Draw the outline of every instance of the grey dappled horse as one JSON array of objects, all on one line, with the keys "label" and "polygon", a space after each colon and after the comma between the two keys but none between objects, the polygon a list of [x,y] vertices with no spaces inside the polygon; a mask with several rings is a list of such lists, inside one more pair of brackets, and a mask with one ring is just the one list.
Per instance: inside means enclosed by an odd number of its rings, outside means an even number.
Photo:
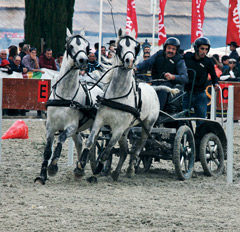
[{"label": "grey dappled horse", "polygon": [[[122,33],[120,29],[117,45],[116,67],[112,71],[112,78],[99,107],[91,132],[85,144],[85,148],[79,161],[76,168],[80,171],[84,170],[90,149],[95,145],[100,130],[104,125],[108,125],[111,128],[112,134],[110,141],[100,156],[99,162],[97,167],[93,174],[98,175],[101,171],[108,157],[111,150],[118,140],[121,143],[120,160],[116,169],[112,174],[113,179],[117,180],[122,166],[127,156],[127,141],[126,137],[130,128],[135,125],[139,124],[140,119],[145,127],[142,131],[141,138],[138,142],[136,148],[131,155],[131,157],[127,174],[131,175],[133,172],[137,157],[143,147],[148,135],[147,131],[150,132],[158,117],[160,108],[158,98],[155,90],[149,85],[145,83],[140,83],[138,87],[137,86],[133,74],[133,66],[140,47],[140,44],[131,37],[126,35],[122,37]],[[110,103],[115,103],[120,107],[118,108],[112,107]],[[138,92],[136,88],[141,88],[141,100],[139,92]],[[137,120],[136,116],[139,112],[139,117]],[[96,181],[96,179],[89,179],[91,180]],[[127,111],[123,109],[127,107]]]},{"label": "grey dappled horse", "polygon": [[[61,153],[62,145],[66,140],[67,138],[72,137],[75,143],[75,146],[79,157],[81,153],[82,147],[81,135],[76,133],[85,130],[92,126],[95,115],[91,117],[93,113],[91,111],[96,103],[96,95],[102,96],[103,92],[99,87],[95,86],[89,93],[86,87],[83,86],[79,79],[79,70],[85,70],[87,67],[89,48],[89,42],[79,35],[72,35],[67,29],[66,48],[60,72],[60,77],[55,86],[49,98],[47,112],[46,132],[47,142],[44,152],[44,159],[41,170],[40,176],[35,179],[35,181],[44,184],[47,179],[47,169],[49,175],[54,175],[57,173],[58,169],[57,163]],[[58,142],[53,154],[53,155],[50,165],[47,165],[52,153],[52,148],[55,132],[62,131],[58,137]]]}]

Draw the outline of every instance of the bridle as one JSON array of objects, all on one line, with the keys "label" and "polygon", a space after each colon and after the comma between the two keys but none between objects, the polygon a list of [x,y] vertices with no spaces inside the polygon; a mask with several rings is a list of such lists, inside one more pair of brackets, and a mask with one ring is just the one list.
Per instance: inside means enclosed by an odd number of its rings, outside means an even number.
[{"label": "bridle", "polygon": [[[66,44],[65,45],[66,50],[67,52],[67,56],[69,55],[74,61],[75,62],[76,62],[76,58],[78,55],[78,54],[82,52],[88,56],[90,51],[90,45],[88,41],[86,39],[79,35],[75,35],[71,37],[70,37]],[[80,39],[82,39],[89,45],[86,48],[86,52],[83,50],[79,50],[74,56],[72,53],[71,43],[74,38],[76,38],[76,42],[78,46],[79,45],[81,44]]]},{"label": "bridle", "polygon": [[[135,61],[138,54],[140,50],[140,43],[136,41],[136,40],[131,37],[127,35],[123,37],[119,40],[116,52],[117,55],[122,62],[123,64],[125,58],[128,53],[132,54],[134,58],[134,62]],[[124,39],[126,39],[126,46],[129,47],[130,45],[130,41],[128,40],[131,40],[135,42],[136,44],[135,50],[135,54],[131,51],[127,51],[123,56],[122,58],[121,54],[122,50],[122,46],[120,45],[120,41]]]}]

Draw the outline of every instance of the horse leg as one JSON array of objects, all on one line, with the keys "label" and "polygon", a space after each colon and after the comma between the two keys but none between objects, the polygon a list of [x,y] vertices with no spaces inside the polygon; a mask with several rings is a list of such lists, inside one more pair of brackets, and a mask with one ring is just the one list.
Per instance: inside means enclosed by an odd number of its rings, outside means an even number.
[{"label": "horse leg", "polygon": [[53,133],[52,135],[48,135],[47,139],[47,143],[44,151],[44,160],[42,164],[40,175],[40,176],[35,179],[34,182],[34,183],[38,183],[37,182],[42,184],[43,185],[44,185],[47,179],[47,170],[48,162],[51,157],[52,153],[52,146],[54,138],[54,137]]},{"label": "horse leg", "polygon": [[109,157],[109,155],[113,147],[121,137],[123,133],[123,131],[116,131],[115,129],[115,133],[112,134],[111,139],[110,139],[108,144],[102,153],[100,154],[98,162],[97,161],[97,166],[94,172],[93,171],[93,176],[89,178],[88,179],[89,182],[97,182],[97,177],[101,172],[104,166],[104,165],[107,161]]},{"label": "horse leg", "polygon": [[95,149],[93,149],[95,144],[100,130],[102,126],[102,122],[96,122],[96,119],[93,126],[93,127],[87,140],[85,144],[85,147],[79,158],[78,156],[78,160],[77,162],[75,170],[74,168],[74,173],[76,178],[81,178],[84,174],[84,169],[88,160],[89,154],[91,155],[90,159],[94,159],[92,158],[95,157]]},{"label": "horse leg", "polygon": [[62,148],[63,143],[67,140],[66,139],[74,134],[75,134],[76,130],[71,127],[69,127],[63,131],[59,136],[58,138],[58,142],[56,147],[54,151],[54,152],[50,165],[48,167],[48,173],[50,176],[54,176],[58,172],[58,168],[57,164],[61,154]]},{"label": "horse leg", "polygon": [[123,164],[126,159],[128,151],[127,136],[128,133],[127,133],[122,136],[123,137],[119,140],[120,152],[120,156],[118,164],[115,170],[113,171],[112,176],[113,181],[117,181],[122,168]]},{"label": "horse leg", "polygon": [[[148,135],[146,131],[142,128],[142,131],[140,140],[137,142],[135,150],[132,153],[131,151],[130,157],[129,166],[127,170],[127,176],[130,177],[131,177],[134,172],[134,167],[136,166],[137,160],[138,157],[148,137]],[[151,129],[153,125],[148,123],[147,126],[145,122],[145,126],[148,131],[152,131],[149,129]]]}]

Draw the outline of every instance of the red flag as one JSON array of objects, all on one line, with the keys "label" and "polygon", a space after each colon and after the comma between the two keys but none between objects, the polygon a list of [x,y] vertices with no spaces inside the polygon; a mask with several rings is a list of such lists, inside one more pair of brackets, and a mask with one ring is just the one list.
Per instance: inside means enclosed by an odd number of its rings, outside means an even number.
[{"label": "red flag", "polygon": [[158,46],[162,45],[166,40],[167,38],[164,25],[164,13],[166,2],[168,0],[159,0],[159,15],[158,32]]},{"label": "red flag", "polygon": [[229,0],[229,4],[228,19],[227,35],[226,44],[231,44],[229,43],[233,41],[236,42],[239,46],[240,44],[240,18],[239,14],[238,7],[240,7],[240,3],[239,0]]},{"label": "red flag", "polygon": [[194,43],[195,40],[200,37],[203,37],[203,33],[202,28],[204,20],[204,7],[207,0],[192,0],[192,19],[191,36],[191,43]]},{"label": "red flag", "polygon": [[136,37],[137,39],[138,33],[137,18],[136,13],[135,0],[128,0],[127,3],[127,12],[126,29],[126,34],[130,35],[132,32],[132,30],[135,35],[135,39]]}]

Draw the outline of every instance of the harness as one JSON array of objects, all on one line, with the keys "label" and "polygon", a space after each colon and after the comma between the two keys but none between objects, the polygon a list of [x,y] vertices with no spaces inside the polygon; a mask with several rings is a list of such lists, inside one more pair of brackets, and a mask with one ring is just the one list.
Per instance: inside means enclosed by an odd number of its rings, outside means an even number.
[{"label": "harness", "polygon": [[[54,99],[52,100],[48,99],[46,104],[45,106],[46,108],[50,106],[59,107],[67,107],[74,108],[82,112],[83,113],[83,117],[79,122],[79,126],[83,125],[89,118],[94,119],[97,111],[96,107],[94,107],[91,95],[90,90],[88,90],[87,86],[80,81],[78,87],[71,100],[63,98],[63,97],[57,94],[57,86],[63,79],[68,73],[74,69],[77,69],[75,65],[74,65],[52,86],[52,90],[49,96],[53,93],[53,95]],[[70,44],[73,39],[73,38],[77,38],[77,44],[80,45],[80,41],[79,38],[80,38],[86,41],[84,38],[79,35],[75,35],[77,36],[73,36],[67,41],[66,45],[67,55],[68,55],[74,60],[74,64],[76,62],[76,58],[79,53],[82,52],[86,53],[86,52],[82,50],[78,51],[75,55],[73,55],[70,49]],[[80,88],[80,86],[82,87],[85,93],[86,97],[85,102],[86,102],[85,106],[76,101],[75,100]],[[86,49],[87,53],[89,53],[89,44],[88,42],[88,46]],[[56,97],[60,99],[55,99]]]},{"label": "harness", "polygon": [[[115,109],[130,113],[136,118],[140,118],[140,114],[142,105],[141,94],[141,89],[136,85],[139,85],[135,81],[137,93],[135,92],[134,91],[135,103],[135,107],[130,106],[125,104],[114,101],[114,100],[121,99],[126,97],[132,92],[133,88],[133,83],[127,94],[124,95],[120,97],[113,98],[107,99],[103,97],[97,96],[98,102],[102,105]],[[137,94],[138,96],[138,101],[137,98]]]}]

